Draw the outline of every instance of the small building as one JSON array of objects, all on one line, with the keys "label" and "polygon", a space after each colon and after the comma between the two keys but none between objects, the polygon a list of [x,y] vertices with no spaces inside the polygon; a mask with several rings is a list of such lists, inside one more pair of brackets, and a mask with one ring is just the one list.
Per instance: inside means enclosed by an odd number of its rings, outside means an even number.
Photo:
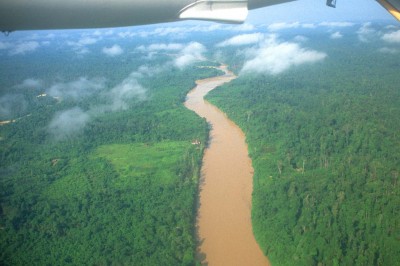
[{"label": "small building", "polygon": [[200,145],[201,143],[202,142],[197,139],[194,140],[190,143],[193,145]]}]

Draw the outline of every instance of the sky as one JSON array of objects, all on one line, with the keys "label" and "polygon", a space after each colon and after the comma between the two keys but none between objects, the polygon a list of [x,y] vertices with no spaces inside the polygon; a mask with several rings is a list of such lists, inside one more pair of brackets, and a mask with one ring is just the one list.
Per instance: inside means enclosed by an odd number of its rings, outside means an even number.
[{"label": "sky", "polygon": [[268,7],[250,11],[247,21],[248,23],[257,24],[280,22],[310,22],[333,21],[349,21],[364,22],[376,20],[391,20],[396,21],[389,13],[374,0],[337,0],[337,8],[331,8],[326,6],[326,0],[299,0],[296,1]]}]

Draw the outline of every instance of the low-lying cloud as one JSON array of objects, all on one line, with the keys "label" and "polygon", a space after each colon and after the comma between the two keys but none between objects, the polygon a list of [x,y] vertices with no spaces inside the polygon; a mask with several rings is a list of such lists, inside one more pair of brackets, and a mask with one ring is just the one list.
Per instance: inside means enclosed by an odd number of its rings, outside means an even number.
[{"label": "low-lying cloud", "polygon": [[238,25],[229,25],[217,24],[203,25],[187,26],[183,27],[179,26],[159,27],[153,29],[134,31],[129,30],[125,31],[117,32],[119,33],[115,34],[121,38],[132,38],[137,37],[146,38],[150,36],[166,36],[173,35],[175,39],[179,38],[183,38],[187,35],[192,33],[196,33],[198,32],[203,33],[219,31],[232,31],[239,32],[251,31],[256,28],[251,24],[245,23]]},{"label": "low-lying cloud", "polygon": [[136,36],[136,33],[135,33],[131,31],[122,31],[124,32],[119,32],[117,35],[121,38],[125,39],[126,38],[132,38]]},{"label": "low-lying cloud", "polygon": [[395,48],[385,47],[381,47],[383,48],[378,49],[379,52],[389,54],[395,54],[399,53],[399,50]]},{"label": "low-lying cloud", "polygon": [[75,45],[82,46],[91,45],[96,43],[100,40],[98,38],[88,37],[83,37],[76,42],[70,42],[70,44]]},{"label": "low-lying cloud", "polygon": [[27,103],[23,95],[21,94],[7,94],[0,97],[0,115],[1,119],[11,119],[16,117],[17,116],[22,114],[26,109],[28,104]]},{"label": "low-lying cloud", "polygon": [[294,37],[293,40],[297,42],[307,42],[309,39],[307,37],[300,35],[298,35]]},{"label": "low-lying cloud", "polygon": [[273,23],[268,26],[268,30],[273,32],[288,29],[295,29],[299,28],[312,29],[317,27],[318,26],[312,23],[308,23],[292,22],[276,22],[278,23]]},{"label": "low-lying cloud", "polygon": [[137,50],[145,52],[165,51],[176,51],[180,50],[184,48],[184,45],[180,43],[168,43],[170,44],[162,43],[156,43],[148,46],[146,46],[142,45],[137,48]]},{"label": "low-lying cloud", "polygon": [[273,23],[269,25],[267,27],[269,31],[274,32],[275,32],[287,29],[296,29],[300,28],[307,29],[313,29],[318,27],[341,28],[354,26],[356,24],[349,22],[322,22],[318,24],[309,23],[291,22],[276,22],[278,23]]},{"label": "low-lying cloud", "polygon": [[163,69],[167,66],[171,67],[171,65],[176,67],[182,69],[196,62],[203,61],[206,59],[204,54],[207,50],[205,46],[200,43],[196,42],[192,42],[187,44],[179,43],[157,43],[146,46],[142,45],[137,47],[136,50],[143,53],[147,53],[146,59],[152,59],[154,55],[158,53],[162,53],[166,54],[172,58],[172,61],[165,63]]},{"label": "low-lying cloud", "polygon": [[55,114],[47,128],[48,131],[53,138],[58,141],[70,138],[80,133],[91,119],[107,112],[113,112],[128,109],[131,102],[135,99],[142,101],[146,99],[146,94],[147,90],[140,83],[140,79],[149,75],[157,70],[153,71],[147,67],[140,67],[138,70],[133,72],[119,83],[109,90],[106,89],[106,80],[103,78],[98,78],[90,79],[82,77],[77,80],[65,83],[59,83],[54,85],[48,89],[48,95],[55,97],[70,97],[76,100],[82,97],[86,97],[91,95],[96,92],[104,99],[106,103],[93,106],[85,111],[78,107],[71,108],[67,110],[62,111]]},{"label": "low-lying cloud", "polygon": [[111,110],[111,111],[126,110],[128,107],[128,101],[129,101],[135,98],[139,100],[143,100],[146,99],[146,89],[139,83],[138,79],[138,75],[142,75],[142,72],[133,72],[125,79],[121,83],[117,84],[114,88],[112,88],[110,92],[106,94],[111,101],[110,105],[103,106],[104,111]]},{"label": "low-lying cloud", "polygon": [[98,30],[94,31],[92,35],[95,36],[110,36],[114,34],[114,31],[112,30]]},{"label": "low-lying cloud", "polygon": [[16,86],[18,88],[41,88],[43,85],[43,81],[38,79],[33,78],[29,78],[27,79],[26,79]]},{"label": "low-lying cloud", "polygon": [[161,27],[157,28],[153,31],[147,33],[150,35],[164,36],[173,34],[173,35],[177,36],[181,36],[192,33],[199,32],[205,33],[208,32],[212,32],[221,30],[222,31],[249,31],[254,30],[255,27],[251,24],[245,23],[246,24],[237,25],[233,25],[213,24],[204,26],[198,25],[190,27]]},{"label": "low-lying cloud", "polygon": [[61,140],[72,137],[77,134],[81,132],[87,123],[90,119],[89,114],[78,107],[74,107],[74,108],[59,112],[55,114],[48,127],[49,132],[55,140]]},{"label": "low-lying cloud", "polygon": [[358,29],[357,33],[358,37],[361,42],[369,42],[377,38],[377,31],[373,28],[372,27],[372,23],[368,22],[366,23],[365,23]]},{"label": "low-lying cloud", "polygon": [[97,78],[89,79],[86,77],[81,77],[76,80],[68,82],[60,82],[53,85],[47,89],[47,94],[53,97],[70,98],[77,100],[81,98],[87,97],[105,88],[106,82],[106,78]]},{"label": "low-lying cloud", "polygon": [[22,42],[17,44],[13,46],[11,46],[11,48],[9,52],[9,55],[24,55],[24,54],[32,52],[36,50],[40,47],[40,44],[38,42],[34,41],[30,41],[26,42]]},{"label": "low-lying cloud", "polygon": [[48,95],[54,97],[69,98],[73,100],[78,100],[83,97],[87,97],[96,93],[105,101],[101,104],[92,106],[85,111],[78,107],[73,108],[57,113],[53,118],[48,127],[48,131],[55,140],[62,140],[73,136],[81,131],[91,119],[105,113],[125,110],[136,101],[142,101],[147,99],[147,89],[143,87],[140,81],[143,78],[147,78],[160,72],[167,68],[173,67],[184,68],[196,62],[205,60],[204,54],[207,49],[201,44],[196,42],[192,42],[188,44],[180,44],[176,43],[168,44],[155,44],[137,48],[145,52],[170,51],[175,51],[172,60],[160,66],[153,67],[143,66],[132,72],[124,79],[108,90],[107,87],[109,82],[104,78],[93,78],[81,77],[75,80],[67,82],[58,82],[49,87],[46,91]]},{"label": "low-lying cloud", "polygon": [[12,47],[12,44],[8,42],[1,42],[0,40],[0,50],[4,50],[8,49]]},{"label": "low-lying cloud", "polygon": [[312,50],[301,47],[298,43],[286,42],[279,42],[275,35],[270,36],[261,44],[259,48],[249,50],[247,55],[249,59],[245,63],[240,73],[265,73],[275,75],[282,73],[292,67],[307,64],[314,63],[322,60],[328,56],[325,53]]},{"label": "low-lying cloud", "polygon": [[204,61],[205,59],[204,54],[206,50],[205,46],[197,42],[193,42],[191,43],[190,43],[182,49],[178,56],[174,61],[174,65],[179,68],[182,69],[188,66],[189,65],[199,61]]},{"label": "low-lying cloud", "polygon": [[319,24],[320,26],[329,27],[351,27],[355,25],[354,23],[350,22],[345,22],[341,21],[343,22],[322,22]]},{"label": "low-lying cloud", "polygon": [[400,30],[396,31],[384,34],[381,38],[383,40],[390,43],[400,43]]},{"label": "low-lying cloud", "polygon": [[273,23],[268,26],[268,30],[271,31],[277,31],[285,29],[289,29],[298,28],[302,25],[298,22],[290,22],[292,23],[284,22],[276,22],[278,23]]},{"label": "low-lying cloud", "polygon": [[108,56],[113,57],[121,55],[124,51],[123,50],[119,45],[115,44],[113,46],[109,47],[104,47],[102,50],[102,52]]},{"label": "low-lying cloud", "polygon": [[72,47],[72,48],[76,53],[81,55],[89,53],[91,51],[86,47],[88,46],[96,44],[97,42],[101,40],[101,38],[95,38],[88,36],[83,36],[77,41],[67,41],[67,45]]},{"label": "low-lying cloud", "polygon": [[343,35],[338,31],[336,32],[335,32],[330,35],[330,39],[339,39],[343,38]]},{"label": "low-lying cloud", "polygon": [[252,34],[243,34],[235,36],[217,44],[216,46],[218,47],[237,46],[247,45],[254,44],[259,42],[263,39],[264,35],[260,33],[254,33]]},{"label": "low-lying cloud", "polygon": [[35,51],[41,46],[39,42],[35,41],[23,41],[21,42],[14,43],[10,42],[0,42],[0,50],[6,50],[10,56],[21,55],[27,54]]}]

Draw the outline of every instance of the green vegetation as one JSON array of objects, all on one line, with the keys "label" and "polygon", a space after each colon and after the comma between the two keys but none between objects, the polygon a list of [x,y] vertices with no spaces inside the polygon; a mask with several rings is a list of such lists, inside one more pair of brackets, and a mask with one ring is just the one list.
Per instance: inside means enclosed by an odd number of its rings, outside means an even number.
[{"label": "green vegetation", "polygon": [[[154,34],[139,37],[144,31],[139,30],[133,38],[118,38],[120,31],[107,38],[89,31],[62,32],[55,38],[39,33],[30,37],[25,33],[15,33],[16,39],[6,39],[0,52],[0,120],[16,120],[0,126],[0,265],[195,265],[195,207],[201,158],[208,135],[207,123],[181,104],[196,79],[218,75],[217,69],[190,67],[183,70],[173,67],[172,60],[184,51],[145,51],[149,44],[171,44],[188,36],[175,33],[166,37],[157,36],[155,28],[150,29]],[[315,29],[299,29],[282,31],[279,38],[290,42],[296,38],[306,46],[328,54],[322,63],[298,66],[278,75],[246,74],[210,94],[209,99],[227,113],[245,132],[255,170],[252,218],[256,238],[273,265],[396,265],[400,259],[400,191],[399,187],[400,159],[400,97],[399,54],[397,44],[369,40],[366,44],[358,41],[355,26],[340,32],[345,37],[335,40],[329,39],[330,31]],[[254,54],[259,44],[250,49],[232,46],[224,47],[214,45],[238,32],[217,30],[191,33],[189,42],[201,40],[219,58],[226,58],[225,62],[236,72],[240,71],[247,56]],[[41,37],[43,41],[37,41],[38,49],[10,56],[9,48]],[[101,52],[104,47],[111,47],[117,40],[125,52],[117,57],[107,57]],[[392,31],[381,24],[381,32],[371,28],[366,33],[372,35]],[[201,140],[201,145],[191,145],[194,139]],[[203,62],[209,66],[217,63]]]},{"label": "green vegetation", "polygon": [[[3,95],[15,93],[16,88],[8,84],[17,84],[36,73],[41,73],[50,79],[47,86],[39,85],[33,88],[18,87],[18,101],[24,108],[14,105],[8,117],[2,119],[19,118],[16,122],[0,126],[1,145],[0,150],[1,177],[0,184],[0,265],[160,265],[194,265],[196,244],[195,231],[195,208],[198,184],[198,176],[204,145],[191,145],[195,138],[206,144],[208,133],[206,122],[184,107],[182,101],[197,79],[219,74],[213,69],[190,67],[185,70],[171,69],[146,76],[142,74],[128,81],[135,86],[137,81],[146,91],[144,99],[133,97],[118,98],[110,92],[138,66],[138,62],[121,59],[113,67],[113,71],[103,71],[103,67],[109,69],[108,58],[97,57],[97,61],[88,54],[86,60],[74,62],[64,55],[58,57],[49,50],[48,57],[33,69],[23,65],[25,61],[8,62],[3,74],[10,77],[1,84]],[[57,75],[51,65],[56,66],[66,64],[70,69],[68,81],[78,79],[83,72],[91,82],[94,77],[107,73],[107,84],[88,96],[83,92],[79,98],[65,96],[60,101],[49,96],[35,97],[50,88],[52,75]],[[50,125],[56,116],[65,126],[51,129]],[[76,124],[74,119],[86,124],[78,130],[68,132]],[[123,101],[120,108],[112,109],[115,99]],[[20,77],[13,72],[19,68],[23,70]],[[72,110],[72,115],[65,118],[66,110]],[[35,61],[36,57],[26,57],[27,62]],[[66,87],[68,94],[77,87]],[[165,63],[157,60],[154,65]],[[71,119],[66,121],[59,118]]]},{"label": "green vegetation", "polygon": [[[244,75],[210,94],[208,99],[227,113],[245,132],[255,170],[252,218],[256,238],[273,265],[397,265],[400,260],[400,184],[399,180],[400,166],[400,96],[399,55],[387,55],[378,52],[374,44],[365,44],[355,48],[343,42],[331,49],[330,44],[321,37],[316,43],[318,48],[329,52],[328,57],[322,64],[297,67],[278,75]],[[239,67],[243,62],[235,61]]]}]

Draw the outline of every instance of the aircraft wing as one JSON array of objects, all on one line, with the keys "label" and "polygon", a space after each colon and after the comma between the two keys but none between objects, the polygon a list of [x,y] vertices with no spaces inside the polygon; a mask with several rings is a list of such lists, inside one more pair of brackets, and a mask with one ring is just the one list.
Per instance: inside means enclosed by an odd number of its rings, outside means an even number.
[{"label": "aircraft wing", "polygon": [[215,21],[233,23],[242,23],[246,18],[249,9],[253,9],[292,1],[296,0],[0,0],[0,31],[8,32],[18,30],[51,29],[97,28],[108,27],[115,27],[139,25],[159,23],[177,21],[183,19],[194,19]]},{"label": "aircraft wing", "polygon": [[377,2],[381,4],[384,8],[388,10],[389,13],[393,15],[396,19],[400,21],[400,0],[377,0]]},{"label": "aircraft wing", "polygon": [[[233,23],[242,23],[246,18],[249,10],[297,0],[0,0],[0,31],[7,32],[18,30],[59,29],[96,28],[117,27],[150,24],[176,21],[184,19],[194,19]],[[400,21],[400,0],[376,0],[395,17]],[[336,7],[336,0],[326,0],[327,6]]]}]

